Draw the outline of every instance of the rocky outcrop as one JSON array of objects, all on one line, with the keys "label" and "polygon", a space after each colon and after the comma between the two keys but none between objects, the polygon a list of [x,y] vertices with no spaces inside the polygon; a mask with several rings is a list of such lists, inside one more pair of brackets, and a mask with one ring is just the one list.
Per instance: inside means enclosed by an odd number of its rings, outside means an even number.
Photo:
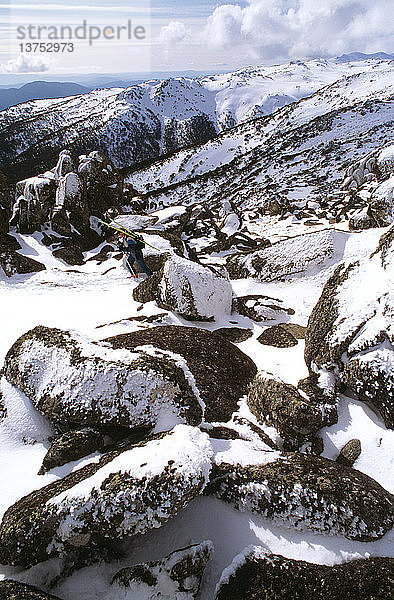
[{"label": "rocky outcrop", "polygon": [[324,396],[323,390],[320,390],[320,397],[310,388],[303,381],[298,389],[294,386],[275,379],[272,375],[266,372],[259,372],[255,379],[249,392],[247,403],[251,411],[262,425],[266,423],[275,427],[282,437],[285,450],[294,450],[307,441],[312,440],[316,433],[324,426],[331,425],[337,422],[337,413],[335,403],[335,398]]},{"label": "rocky outcrop", "polygon": [[0,173],[0,236],[4,234],[8,233],[9,227],[9,221],[11,209],[11,205],[10,192],[8,183],[7,179],[1,171]]},{"label": "rocky outcrop", "polygon": [[53,245],[57,256],[69,264],[82,264],[82,251],[91,249],[98,245],[104,236],[98,223],[93,217],[103,217],[106,211],[122,204],[123,194],[123,179],[104,155],[96,151],[79,157],[68,150],[63,150],[60,154],[57,164],[53,169],[37,176],[18,182],[16,186],[16,198],[10,223],[21,233],[32,233],[39,230],[48,222],[55,235],[47,236],[49,245]]},{"label": "rocky outcrop", "polygon": [[394,311],[394,282],[393,278],[394,266],[394,227],[383,235],[375,252],[367,259],[347,265],[340,265],[325,285],[322,294],[309,319],[306,335],[305,360],[311,372],[319,371],[335,373],[344,386],[349,387],[361,400],[372,404],[381,414],[387,427],[394,428],[394,379],[393,375],[394,353],[393,347],[394,339],[393,319]]},{"label": "rocky outcrop", "polygon": [[394,496],[365,474],[324,458],[310,455],[291,453],[268,464],[243,467],[225,464],[217,465],[213,468],[210,485],[205,492],[230,503],[239,510],[252,512],[274,520],[284,525],[298,529],[308,529],[322,534],[335,535],[342,535],[349,539],[361,541],[371,541],[381,538],[394,525]]},{"label": "rocky outcrop", "polygon": [[149,345],[165,351],[169,351],[181,356],[185,361],[193,376],[201,398],[205,404],[204,420],[211,422],[227,422],[238,407],[239,399],[246,393],[251,382],[257,373],[257,369],[253,361],[233,344],[221,336],[199,328],[193,327],[172,326],[170,325],[151,328],[113,337],[106,340],[114,348],[126,348],[132,351],[139,346]]},{"label": "rocky outcrop", "polygon": [[133,294],[135,301],[149,301],[156,300],[159,306],[175,312],[186,319],[193,321],[211,321],[224,315],[231,313],[232,291],[230,283],[226,277],[221,274],[217,274],[208,268],[178,256],[172,255],[166,261],[162,269],[151,282],[143,283],[141,288],[137,287]]},{"label": "rocky outcrop", "polygon": [[289,315],[294,315],[294,310],[290,308],[286,308],[282,306],[282,300],[260,295],[249,295],[233,298],[232,305],[233,311],[249,318],[257,322],[261,322],[273,320],[287,320]]},{"label": "rocky outcrop", "polygon": [[209,476],[212,452],[207,435],[194,428],[178,424],[172,432],[149,442],[104,455],[98,463],[92,463],[51,484],[24,497],[6,511],[0,527],[0,563],[28,567],[46,560],[50,557],[96,552],[103,558],[107,548],[124,538],[159,527],[169,519],[173,517],[204,489]]},{"label": "rocky outcrop", "polygon": [[66,432],[53,442],[50,448],[44,458],[39,474],[43,474],[55,467],[61,466],[89,455],[97,451],[102,451],[104,447],[104,440],[102,434],[90,429]]},{"label": "rocky outcrop", "polygon": [[391,225],[394,221],[394,175],[387,180],[380,184],[378,188],[373,193],[368,208],[368,214],[376,226],[383,227]]},{"label": "rocky outcrop", "polygon": [[41,591],[36,587],[12,580],[8,579],[0,580],[0,600],[60,600],[59,598]]},{"label": "rocky outcrop", "polygon": [[147,600],[195,600],[198,594],[204,570],[213,550],[212,542],[206,541],[202,543],[178,550],[161,560],[145,564],[141,564],[128,568],[123,569],[114,576],[112,583],[117,585],[121,588],[127,588],[129,593],[133,593]]},{"label": "rocky outcrop", "polygon": [[224,570],[216,592],[215,600],[238,600],[245,598],[264,600],[302,600],[306,598],[313,600],[359,600],[363,599],[386,600],[390,597],[394,580],[394,559],[382,557],[356,560],[333,566],[329,566],[291,559],[270,553],[262,547],[251,546],[235,557],[233,563]]},{"label": "rocky outcrop", "polygon": [[264,281],[276,281],[285,280],[301,274],[309,274],[320,268],[341,257],[341,251],[347,240],[348,234],[330,229],[294,237],[284,241],[277,242],[265,249],[245,255],[237,255],[228,259],[226,267],[232,279],[252,277]]},{"label": "rocky outcrop", "polygon": [[189,381],[189,372],[180,359],[163,350],[130,351],[109,349],[84,338],[76,337],[65,331],[43,327],[36,327],[18,339],[7,353],[4,365],[4,374],[8,381],[26,394],[36,408],[62,430],[71,428],[94,427],[103,430],[113,427],[130,429],[143,428],[168,429],[178,422],[186,422],[193,425],[199,424],[204,411],[200,400]]},{"label": "rocky outcrop", "polygon": [[13,236],[6,234],[0,234],[0,266],[7,277],[11,277],[17,274],[26,274],[33,273],[45,270],[45,265],[27,256],[24,256],[16,251],[22,248]]}]

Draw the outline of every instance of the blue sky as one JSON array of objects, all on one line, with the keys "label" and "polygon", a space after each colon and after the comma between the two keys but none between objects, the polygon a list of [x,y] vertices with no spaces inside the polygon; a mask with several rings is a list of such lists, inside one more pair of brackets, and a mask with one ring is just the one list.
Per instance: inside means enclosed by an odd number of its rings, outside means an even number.
[{"label": "blue sky", "polygon": [[[313,58],[317,56],[328,57],[356,50],[368,52],[384,51],[391,52],[393,35],[392,0],[215,0],[112,0],[60,0],[38,1],[26,0],[8,1],[0,0],[0,73],[40,72],[57,73],[116,72],[189,70],[231,70],[250,64],[282,62],[288,60]],[[75,41],[73,52],[56,53],[38,52],[26,52],[26,47],[20,47],[21,40],[17,38],[17,27],[40,26],[52,27],[69,26],[74,28],[86,21],[88,25],[101,28],[124,26],[130,19],[135,26],[144,26],[147,32],[145,40],[127,39],[112,40],[100,38],[90,45],[86,40]],[[42,37],[45,42],[45,32],[41,31]]]}]

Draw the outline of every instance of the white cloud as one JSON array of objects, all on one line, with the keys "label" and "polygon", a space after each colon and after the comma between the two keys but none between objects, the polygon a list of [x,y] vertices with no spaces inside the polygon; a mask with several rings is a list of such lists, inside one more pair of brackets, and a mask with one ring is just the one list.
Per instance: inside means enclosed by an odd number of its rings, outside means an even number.
[{"label": "white cloud", "polygon": [[391,51],[393,35],[392,0],[247,0],[248,6],[242,8],[238,5],[222,5],[216,8],[207,21],[204,33],[204,37],[213,48],[243,52],[247,55],[263,60],[295,58],[307,58],[317,56],[332,56],[345,52],[356,50],[372,52],[380,50]]},{"label": "white cloud", "polygon": [[42,62],[42,61],[39,57],[28,56],[24,54],[20,54],[16,59],[11,59],[6,63],[0,64],[0,72],[5,73],[21,73],[40,72],[44,72],[49,70],[48,66]]},{"label": "white cloud", "polygon": [[160,31],[159,37],[159,41],[164,44],[168,46],[174,46],[184,41],[188,38],[188,31],[184,23],[179,21],[170,21],[168,25],[162,27]]}]

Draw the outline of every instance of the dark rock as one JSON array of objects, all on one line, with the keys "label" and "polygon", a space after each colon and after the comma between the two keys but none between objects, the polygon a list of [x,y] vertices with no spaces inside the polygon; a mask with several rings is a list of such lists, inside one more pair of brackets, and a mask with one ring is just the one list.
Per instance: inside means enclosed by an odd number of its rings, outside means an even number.
[{"label": "dark rock", "polygon": [[240,343],[245,341],[254,335],[253,334],[252,330],[244,328],[234,327],[226,327],[220,328],[213,332],[224,337],[233,343]]},{"label": "dark rock", "polygon": [[203,490],[210,472],[212,451],[207,436],[197,429],[179,424],[168,434],[161,434],[151,441],[134,445],[106,454],[96,463],[91,463],[48,485],[27,495],[8,509],[4,515],[0,528],[0,563],[21,566],[27,568],[55,556],[73,558],[78,566],[80,557],[90,554],[98,560],[105,558],[122,539],[159,527],[177,514]]},{"label": "dark rock", "polygon": [[3,401],[3,395],[1,389],[0,392],[0,424],[7,416],[7,409]]},{"label": "dark rock", "polygon": [[134,288],[133,293],[133,298],[136,302],[145,303],[155,301],[157,297],[158,299],[160,294],[159,285],[162,278],[162,270],[155,272],[150,276],[145,279]]},{"label": "dark rock", "polygon": [[27,274],[41,271],[46,269],[45,265],[29,257],[24,256],[15,251],[21,247],[14,237],[4,234],[0,234],[0,266],[3,270],[6,276],[10,277],[16,274]]},{"label": "dark rock", "polygon": [[371,541],[381,538],[394,525],[394,497],[370,477],[356,470],[321,457],[296,453],[289,453],[271,463],[244,467],[222,464],[213,467],[210,484],[205,492],[231,504],[241,511],[249,511],[280,522],[285,525],[299,529],[309,529],[323,534],[334,535],[342,535],[349,539],[361,541]]},{"label": "dark rock", "polygon": [[0,580],[0,600],[60,600],[59,598],[41,591],[36,587],[8,579]]},{"label": "dark rock", "polygon": [[257,339],[261,344],[281,348],[286,348],[296,346],[298,342],[297,338],[288,331],[281,327],[281,325],[277,325],[265,329],[261,335]]},{"label": "dark rock", "polygon": [[[156,427],[161,422],[165,422],[167,427],[172,427],[167,414],[197,426],[202,420],[202,409],[198,399],[187,380],[183,369],[170,354],[157,350],[154,357],[144,351],[119,353],[107,347],[78,338],[65,331],[43,327],[36,327],[18,339],[7,353],[4,366],[4,375],[8,381],[24,392],[38,410],[45,415],[61,430],[90,427],[104,431],[111,427],[130,429]],[[243,361],[234,359],[236,367]],[[235,353],[240,351],[228,343]]]},{"label": "dark rock", "polygon": [[391,225],[394,221],[394,200],[393,196],[394,184],[394,176],[392,176],[378,187],[373,193],[368,208],[368,215],[377,227],[385,227]]},{"label": "dark rock", "polygon": [[0,235],[8,233],[9,229],[9,222],[11,210],[11,203],[10,192],[8,183],[7,179],[1,171],[0,174]]},{"label": "dark rock", "polygon": [[325,425],[331,425],[337,421],[337,415],[335,407],[328,405],[327,401],[320,403],[303,397],[295,386],[276,380],[268,373],[260,372],[255,379],[249,393],[247,402],[251,411],[257,418],[260,423],[266,423],[275,427],[284,440],[284,450],[296,450],[301,444],[310,439]]},{"label": "dark rock", "polygon": [[208,434],[210,438],[217,439],[231,440],[238,439],[242,439],[239,433],[233,429],[223,426],[213,426],[209,428],[207,427],[201,427],[200,429]]},{"label": "dark rock", "polygon": [[353,440],[349,440],[341,450],[336,460],[336,462],[340,464],[345,466],[352,467],[354,463],[357,459],[361,453],[361,444],[360,440],[356,439],[351,439]]},{"label": "dark rock", "polygon": [[333,566],[328,566],[290,559],[267,552],[261,548],[246,548],[242,554],[236,557],[236,563],[229,573],[224,572],[214,600],[303,600],[307,598],[311,600],[388,600],[391,596],[394,583],[394,559],[382,557],[357,560]]},{"label": "dark rock", "polygon": [[55,467],[61,466],[89,455],[97,451],[102,451],[104,445],[104,441],[101,434],[93,430],[83,430],[66,432],[59,438],[54,441],[44,458],[39,474],[41,475]]},{"label": "dark rock", "polygon": [[200,544],[178,550],[161,560],[122,569],[114,577],[111,583],[128,588],[131,594],[134,588],[140,597],[145,593],[146,598],[169,598],[169,593],[177,597],[180,593],[185,600],[193,600],[197,598],[204,570],[213,550],[212,542],[207,541]]},{"label": "dark rock", "polygon": [[208,331],[193,327],[171,326],[160,326],[149,329],[138,331],[106,339],[115,348],[125,348],[132,350],[139,346],[148,344],[160,349],[181,355],[185,360],[195,379],[197,387],[206,406],[205,419],[209,422],[227,422],[238,407],[239,400],[247,391],[250,384],[257,372],[257,368],[252,360],[235,346],[224,338]]},{"label": "dark rock", "polygon": [[240,297],[233,298],[232,305],[232,310],[257,322],[262,322],[272,320],[288,319],[288,315],[293,315],[295,311],[291,308],[287,309],[281,306],[282,302],[281,300],[260,295],[249,295]]},{"label": "dark rock", "polygon": [[43,224],[50,218],[51,211],[55,204],[56,188],[56,180],[40,174],[39,176],[26,179],[17,183],[16,188],[16,201],[14,204],[12,218],[10,223],[15,226],[20,233],[32,233],[40,229]]},{"label": "dark rock", "polygon": [[53,255],[57,258],[62,260],[68,264],[73,266],[78,265],[83,265],[85,261],[84,260],[84,256],[80,246],[76,244],[71,244],[71,243],[66,246],[60,248],[53,251]]}]

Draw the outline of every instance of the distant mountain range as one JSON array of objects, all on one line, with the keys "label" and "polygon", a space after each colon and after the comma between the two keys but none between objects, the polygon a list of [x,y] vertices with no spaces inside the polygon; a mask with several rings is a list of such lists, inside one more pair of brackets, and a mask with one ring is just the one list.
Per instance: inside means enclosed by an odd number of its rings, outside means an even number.
[{"label": "distant mountain range", "polygon": [[344,54],[336,59],[339,62],[349,62],[369,60],[394,60],[394,54],[388,54],[384,52],[379,52],[371,54],[366,54],[359,52],[353,52],[348,54]]},{"label": "distant mountain range", "polygon": [[24,85],[18,88],[0,89],[0,111],[14,105],[32,100],[59,98],[83,94],[91,91],[91,89],[75,83],[70,82],[62,83],[58,82],[36,81]]}]

